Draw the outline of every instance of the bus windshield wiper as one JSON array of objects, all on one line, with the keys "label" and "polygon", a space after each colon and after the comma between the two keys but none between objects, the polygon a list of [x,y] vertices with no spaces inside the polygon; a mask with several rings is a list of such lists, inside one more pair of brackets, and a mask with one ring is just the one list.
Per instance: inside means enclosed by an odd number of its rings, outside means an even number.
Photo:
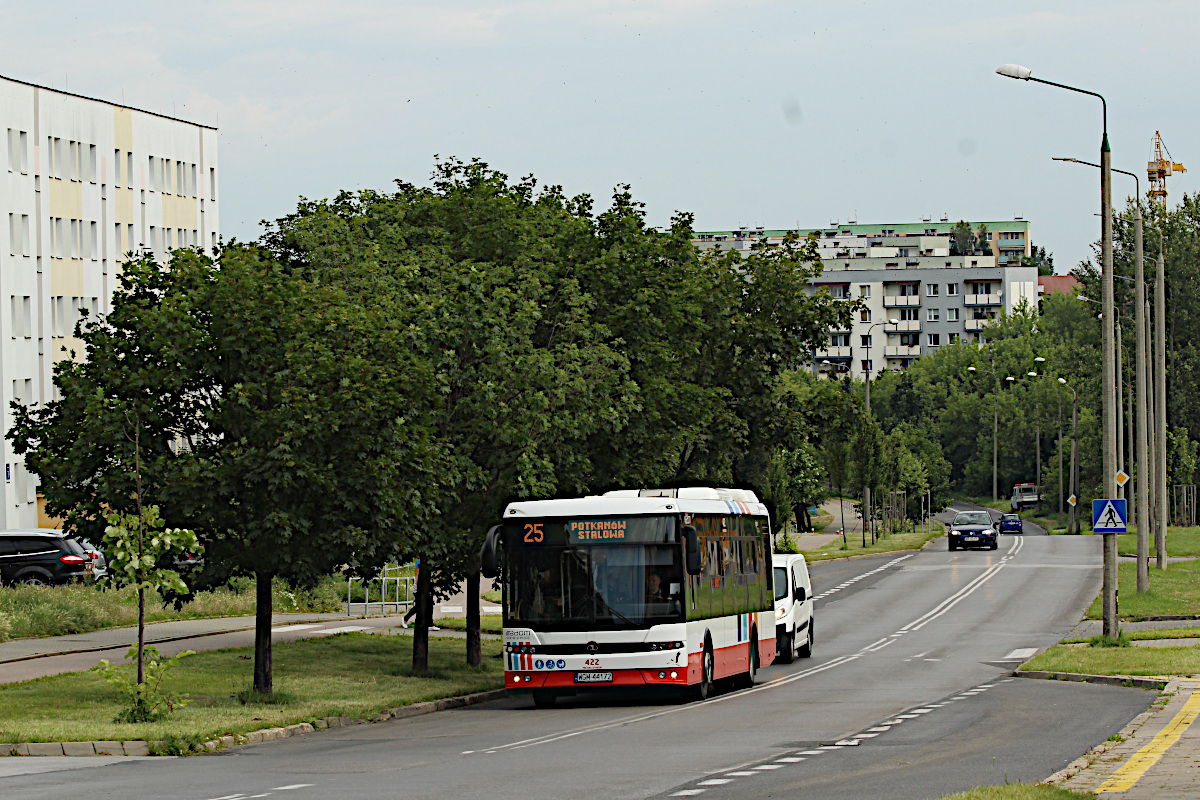
[{"label": "bus windshield wiper", "polygon": [[630,625],[638,625],[633,621],[620,612],[613,608],[601,596],[594,588],[591,594],[592,598],[600,603],[610,614],[620,618],[621,620]]}]

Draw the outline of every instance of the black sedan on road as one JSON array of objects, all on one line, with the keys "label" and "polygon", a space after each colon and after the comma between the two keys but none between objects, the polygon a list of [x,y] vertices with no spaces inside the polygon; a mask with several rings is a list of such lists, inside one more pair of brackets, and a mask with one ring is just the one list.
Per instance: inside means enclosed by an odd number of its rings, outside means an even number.
[{"label": "black sedan on road", "polygon": [[989,515],[986,511],[969,511],[957,513],[951,525],[948,537],[950,551],[969,548],[987,548],[995,551],[998,546],[998,532]]}]

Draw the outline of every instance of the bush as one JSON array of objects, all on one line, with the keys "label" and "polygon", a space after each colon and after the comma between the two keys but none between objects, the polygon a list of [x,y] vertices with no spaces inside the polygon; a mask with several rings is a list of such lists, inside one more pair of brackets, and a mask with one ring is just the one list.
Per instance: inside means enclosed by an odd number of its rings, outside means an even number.
[{"label": "bush", "polygon": [[0,613],[0,642],[6,641],[9,637],[9,633],[12,626],[12,620],[6,613]]}]

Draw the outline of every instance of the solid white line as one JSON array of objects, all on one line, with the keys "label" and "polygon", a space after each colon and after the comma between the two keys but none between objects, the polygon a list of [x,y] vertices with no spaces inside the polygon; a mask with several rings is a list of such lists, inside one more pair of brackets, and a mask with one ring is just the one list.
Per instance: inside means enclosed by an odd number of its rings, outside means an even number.
[{"label": "solid white line", "polygon": [[310,787],[315,784],[302,783],[304,784],[296,784],[278,787],[274,787],[273,791],[280,791],[293,790],[297,789]]},{"label": "solid white line", "polygon": [[1006,565],[1002,564],[996,564],[938,605],[932,610],[908,625],[903,630],[908,632],[917,630],[946,613],[999,572]]}]

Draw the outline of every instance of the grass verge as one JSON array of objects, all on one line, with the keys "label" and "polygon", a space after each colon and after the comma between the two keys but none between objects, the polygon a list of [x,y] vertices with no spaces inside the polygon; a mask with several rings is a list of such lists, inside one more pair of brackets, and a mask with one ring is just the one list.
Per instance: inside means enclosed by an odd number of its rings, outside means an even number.
[{"label": "grass verge", "polygon": [[1055,787],[1039,785],[1010,784],[1002,786],[986,787],[978,787],[965,792],[946,796],[940,800],[1080,800],[1084,798],[1095,798],[1094,794],[1079,793]]},{"label": "grass verge", "polygon": [[[1125,630],[1121,633],[1129,640],[1157,640],[1191,638],[1200,638],[1200,627],[1183,627],[1179,628],[1164,628],[1133,631]],[[1086,639],[1078,639],[1064,640],[1064,643],[1079,643],[1091,641],[1090,637]]]},{"label": "grass verge", "polygon": [[[496,614],[490,614],[480,616],[480,628],[483,633],[501,634],[502,630],[502,615]],[[461,631],[466,631],[466,617],[443,617],[434,621],[439,628]]]},{"label": "grass verge", "polygon": [[[135,589],[107,590],[97,586],[80,584],[54,587],[30,586],[0,587],[0,619],[7,619],[7,626],[0,624],[0,641],[9,638],[53,636],[81,633],[105,628],[133,625],[137,623],[137,597]],[[236,579],[227,586],[211,591],[197,593],[196,598],[178,610],[171,606],[164,607],[160,596],[152,591],[147,593],[147,622],[154,621],[252,615],[255,610],[255,591],[253,582],[248,579]],[[273,603],[275,612],[322,612],[343,610],[346,584],[344,579],[329,577],[310,590],[293,590],[281,581],[275,583]]]},{"label": "grass verge", "polygon": [[1173,647],[1068,647],[1060,645],[1051,648],[1021,667],[1021,671],[1043,671],[1108,675],[1157,676],[1171,675],[1184,676],[1200,673],[1200,647],[1191,646]]},{"label": "grass verge", "polygon": [[[1167,536],[1167,556],[1200,556],[1200,527],[1168,527]],[[1118,536],[1118,553],[1136,556],[1137,548],[1136,525],[1130,533]],[[1149,550],[1152,558],[1157,555],[1153,534],[1149,540]]]},{"label": "grass verge", "polygon": [[[1124,619],[1152,616],[1200,614],[1200,561],[1172,563],[1167,570],[1161,571],[1152,567],[1150,571],[1150,590],[1142,595],[1136,592],[1136,563],[1123,563],[1118,565],[1118,612]],[[1086,615],[1094,619],[1101,619],[1101,598],[1097,597]]]},{"label": "grass verge", "polygon": [[155,740],[196,743],[216,737],[340,715],[362,718],[392,707],[503,687],[501,642],[483,641],[483,665],[479,668],[466,667],[462,640],[429,639],[429,675],[416,677],[410,673],[412,637],[357,634],[345,634],[273,646],[275,697],[286,702],[257,703],[247,690],[251,679],[252,647],[203,652],[182,660],[163,685],[168,691],[189,694],[192,702],[160,722],[135,724],[112,722],[120,709],[120,697],[98,674],[87,672],[66,674],[0,687],[0,742],[40,741]]},{"label": "grass verge", "polygon": [[933,522],[926,525],[917,526],[915,531],[894,534],[877,539],[875,543],[871,543],[869,534],[864,548],[862,534],[847,534],[845,544],[840,537],[818,549],[802,551],[809,563],[858,555],[889,552],[899,550],[918,549],[930,540],[944,534],[944,527],[939,523]]}]

